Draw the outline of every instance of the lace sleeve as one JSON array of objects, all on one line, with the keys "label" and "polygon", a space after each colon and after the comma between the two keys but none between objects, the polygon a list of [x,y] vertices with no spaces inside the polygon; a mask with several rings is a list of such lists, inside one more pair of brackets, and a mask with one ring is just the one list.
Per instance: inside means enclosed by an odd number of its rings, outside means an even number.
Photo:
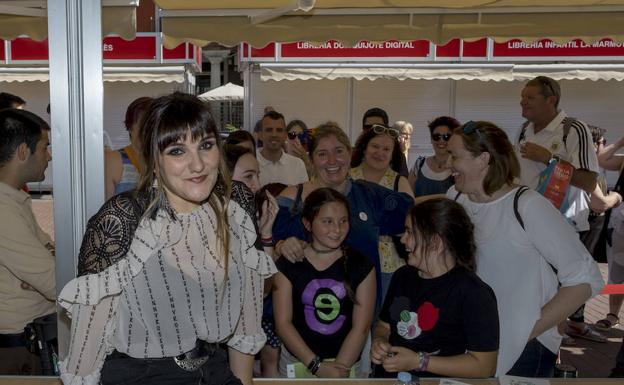
[{"label": "lace sleeve", "polygon": [[89,221],[83,239],[78,260],[78,275],[94,274],[104,270],[126,255],[130,247],[137,226],[144,210],[145,205],[140,203],[141,199],[133,197],[131,193],[124,193],[115,196],[106,202],[98,212]]}]

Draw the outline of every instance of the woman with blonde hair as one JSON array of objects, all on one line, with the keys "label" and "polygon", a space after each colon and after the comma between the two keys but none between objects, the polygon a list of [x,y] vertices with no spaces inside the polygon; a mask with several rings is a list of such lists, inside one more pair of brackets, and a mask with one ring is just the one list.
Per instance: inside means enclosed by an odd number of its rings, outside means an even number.
[{"label": "woman with blonde hair", "polygon": [[[310,148],[311,159],[314,166],[316,178],[300,185],[287,187],[278,198],[279,212],[273,229],[274,235],[279,240],[275,249],[276,253],[293,261],[302,261],[304,254],[304,249],[309,246],[309,236],[306,232],[301,221],[303,202],[310,192],[322,187],[329,187],[345,195],[351,206],[350,222],[351,230],[344,243],[369,258],[375,265],[377,283],[381,282],[382,277],[378,244],[380,235],[397,235],[402,233],[404,228],[403,214],[413,203],[412,197],[407,194],[393,191],[364,180],[354,180],[349,177],[351,157],[351,147],[349,139],[342,129],[334,123],[327,123],[318,127]],[[377,310],[381,305],[382,297],[381,285],[377,286]]]}]

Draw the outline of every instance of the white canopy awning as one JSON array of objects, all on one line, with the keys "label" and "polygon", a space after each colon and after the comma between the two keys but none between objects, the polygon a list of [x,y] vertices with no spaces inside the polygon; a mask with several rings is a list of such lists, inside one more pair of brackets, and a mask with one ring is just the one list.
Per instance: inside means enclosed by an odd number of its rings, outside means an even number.
[{"label": "white canopy awning", "polygon": [[244,100],[244,87],[232,84],[233,83],[228,83],[224,85],[211,90],[200,95],[198,95],[198,98],[207,101],[239,101]]},{"label": "white canopy awning", "polygon": [[468,41],[488,37],[501,41],[517,38],[529,41],[547,38],[559,43],[578,38],[591,42],[607,37],[620,41],[624,41],[624,0],[508,0],[500,1],[478,0],[275,0],[154,0],[161,10],[162,29],[167,47],[173,47],[187,40],[201,46],[214,41],[230,47],[244,41],[255,47],[261,47],[271,42],[292,42],[296,41],[323,42],[334,39],[351,47],[359,41],[411,40],[426,39],[438,44],[443,44],[454,38],[461,38]]},{"label": "white canopy awning", "polygon": [[386,65],[365,63],[296,63],[261,63],[261,81],[305,80],[332,80],[344,78],[352,78],[358,80],[374,80],[381,79],[404,80],[431,80],[442,79],[492,81],[525,81],[540,75],[546,75],[558,80],[615,80],[620,81],[624,80],[624,65],[606,64],[460,64],[441,63],[437,64],[413,64],[399,63]]},{"label": "white canopy awning", "polygon": [[[186,66],[180,65],[181,66],[137,67],[123,67],[103,66],[103,80],[106,82],[124,82],[145,83],[154,82],[181,83],[185,83],[185,76],[192,76],[192,74]],[[34,81],[45,82],[49,81],[49,71],[48,67],[0,67],[0,82],[32,82]]]},{"label": "white canopy awning", "polygon": [[[22,35],[26,35],[35,40],[40,41],[46,39],[48,35],[47,14],[47,0],[39,0],[24,1],[20,0],[0,0],[0,39],[11,40]],[[118,35],[127,40],[134,39],[136,32],[136,8],[139,0],[102,0],[102,36],[111,35]]]}]

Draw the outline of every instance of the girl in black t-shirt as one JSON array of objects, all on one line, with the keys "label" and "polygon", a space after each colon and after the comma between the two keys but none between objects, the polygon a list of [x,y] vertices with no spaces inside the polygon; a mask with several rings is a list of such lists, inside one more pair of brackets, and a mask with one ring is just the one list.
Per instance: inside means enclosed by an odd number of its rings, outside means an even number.
[{"label": "girl in black t-shirt", "polygon": [[471,377],[489,377],[495,374],[499,341],[499,329],[496,299],[492,289],[475,274],[475,244],[473,234],[473,225],[461,205],[448,199],[432,199],[416,205],[409,210],[405,221],[406,231],[401,240],[408,254],[408,264],[394,273],[374,334],[370,358],[377,367],[374,375],[382,377],[394,372],[409,371],[420,377],[432,376]]},{"label": "girl in black t-shirt", "polygon": [[306,229],[311,235],[311,241],[304,251],[304,260],[293,263],[284,258],[277,260],[278,273],[274,277],[273,305],[277,332],[283,343],[279,367],[282,376],[308,376],[312,374],[318,377],[348,377],[359,358],[370,329],[376,298],[375,272],[372,262],[366,257],[342,245],[349,231],[349,203],[342,194],[330,188],[320,188],[310,193],[305,200],[302,215],[302,221]]}]

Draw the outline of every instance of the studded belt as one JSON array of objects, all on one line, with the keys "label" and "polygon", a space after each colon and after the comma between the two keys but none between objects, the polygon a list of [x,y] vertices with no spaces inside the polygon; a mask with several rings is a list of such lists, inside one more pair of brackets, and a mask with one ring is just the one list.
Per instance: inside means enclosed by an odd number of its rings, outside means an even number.
[{"label": "studded belt", "polygon": [[182,369],[186,371],[193,372],[197,370],[205,364],[220,348],[218,343],[209,343],[202,340],[197,340],[196,345],[193,349],[180,355],[174,357],[152,358],[135,358],[115,350],[109,357],[113,359],[125,358],[145,360],[149,361],[166,360],[171,359]]},{"label": "studded belt", "polygon": [[190,372],[194,372],[206,363],[215,353],[219,349],[219,345],[216,343],[208,343],[201,340],[197,340],[195,348],[187,352],[172,358],[174,362],[182,369]]}]

